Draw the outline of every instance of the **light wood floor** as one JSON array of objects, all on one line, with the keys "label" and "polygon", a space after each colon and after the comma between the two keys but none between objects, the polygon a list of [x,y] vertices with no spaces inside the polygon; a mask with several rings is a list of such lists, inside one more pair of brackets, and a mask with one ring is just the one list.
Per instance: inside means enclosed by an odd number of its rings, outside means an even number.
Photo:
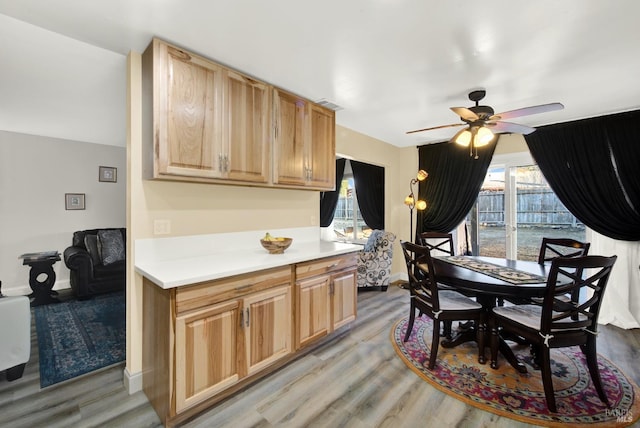
[{"label": "light wood floor", "polygon": [[[397,357],[389,340],[392,324],[408,312],[407,292],[392,285],[386,293],[368,292],[359,294],[358,319],[347,333],[244,390],[183,425],[189,427],[428,427],[520,427],[528,425],[476,409],[440,392],[422,380]],[[38,351],[33,327],[31,356],[23,378],[7,383],[4,371],[0,376],[0,427],[160,427],[160,421],[142,392],[130,395],[125,391],[122,381],[124,365],[119,365],[43,389],[39,387]],[[640,329],[627,331],[603,325],[598,339],[599,353],[611,360],[640,385]]]}]

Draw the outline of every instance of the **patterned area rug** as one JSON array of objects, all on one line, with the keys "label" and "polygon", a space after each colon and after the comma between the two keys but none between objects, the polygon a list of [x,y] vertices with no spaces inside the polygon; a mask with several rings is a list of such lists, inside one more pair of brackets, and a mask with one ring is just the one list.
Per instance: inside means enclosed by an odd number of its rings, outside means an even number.
[{"label": "patterned area rug", "polygon": [[42,388],[125,360],[125,338],[126,334],[125,319],[125,297],[123,291],[98,296],[84,301],[71,301],[34,307],[35,318],[39,350],[40,382]]},{"label": "patterned area rug", "polygon": [[558,412],[554,414],[547,409],[540,372],[533,369],[528,347],[513,345],[518,359],[526,365],[529,373],[522,376],[502,358],[498,360],[499,368],[493,371],[488,364],[482,365],[477,362],[477,347],[475,343],[467,343],[451,349],[439,348],[436,365],[432,371],[427,369],[432,330],[432,321],[424,316],[415,320],[413,331],[407,343],[402,341],[406,331],[408,317],[396,322],[391,332],[391,340],[399,356],[417,374],[438,389],[466,403],[501,416],[536,425],[553,426],[587,425],[591,427],[616,427],[627,426],[640,419],[640,389],[607,359],[599,356],[600,373],[611,406],[610,410],[600,401],[590,379],[585,360],[579,347],[552,350],[553,369],[553,379]]},{"label": "patterned area rug", "polygon": [[438,257],[448,263],[464,267],[471,270],[506,281],[513,284],[522,284],[546,282],[546,278],[542,276],[537,275],[498,265],[491,263],[480,261],[463,256],[444,256],[446,257]]}]

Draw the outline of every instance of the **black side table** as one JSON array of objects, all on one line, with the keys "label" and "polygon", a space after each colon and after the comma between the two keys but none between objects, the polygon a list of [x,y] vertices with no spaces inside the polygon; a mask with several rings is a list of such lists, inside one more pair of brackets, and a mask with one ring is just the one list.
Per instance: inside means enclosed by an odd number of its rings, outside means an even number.
[{"label": "black side table", "polygon": [[[31,299],[31,306],[41,305],[60,301],[55,296],[58,294],[52,290],[55,283],[56,277],[53,266],[56,262],[61,260],[60,255],[57,251],[48,251],[46,252],[22,254],[19,258],[23,258],[23,265],[27,265],[31,267],[29,280],[29,284],[33,292],[29,296]],[[45,275],[44,280],[39,280],[40,275]]]}]

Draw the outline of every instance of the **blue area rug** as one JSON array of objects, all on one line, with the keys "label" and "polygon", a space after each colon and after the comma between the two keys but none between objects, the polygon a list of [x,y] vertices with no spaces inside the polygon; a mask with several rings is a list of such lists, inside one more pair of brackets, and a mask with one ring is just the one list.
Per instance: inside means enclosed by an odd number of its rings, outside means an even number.
[{"label": "blue area rug", "polygon": [[79,301],[75,300],[71,301],[34,307],[35,319],[38,340],[41,387],[46,387],[125,360],[126,323],[125,306],[125,297],[123,291],[93,297],[91,300]]}]

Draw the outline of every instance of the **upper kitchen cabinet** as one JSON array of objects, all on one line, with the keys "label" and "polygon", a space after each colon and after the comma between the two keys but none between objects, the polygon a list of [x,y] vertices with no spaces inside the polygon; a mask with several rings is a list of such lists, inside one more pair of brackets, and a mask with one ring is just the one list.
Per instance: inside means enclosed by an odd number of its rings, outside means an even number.
[{"label": "upper kitchen cabinet", "polygon": [[262,183],[268,182],[271,156],[270,152],[271,116],[271,87],[236,72],[228,70],[225,75],[226,90],[225,97],[224,119],[225,138],[227,151],[224,155],[225,170],[229,179],[234,180]]},{"label": "upper kitchen cabinet", "polygon": [[158,178],[200,181],[223,180],[258,183],[267,183],[269,179],[271,102],[270,97],[270,86],[256,81],[208,60],[155,39],[143,55],[143,72],[147,81],[145,85],[152,94],[153,116],[153,150],[154,154],[153,177]]},{"label": "upper kitchen cabinet", "polygon": [[313,103],[305,99],[278,89],[274,89],[274,184],[292,187],[301,187],[320,190],[333,190],[335,185],[335,112]]},{"label": "upper kitchen cabinet", "polygon": [[287,93],[230,68],[157,39],[153,40],[143,55],[143,141],[147,144],[144,168],[146,177],[159,179],[315,190],[333,190],[335,183],[335,113],[303,98]]}]

